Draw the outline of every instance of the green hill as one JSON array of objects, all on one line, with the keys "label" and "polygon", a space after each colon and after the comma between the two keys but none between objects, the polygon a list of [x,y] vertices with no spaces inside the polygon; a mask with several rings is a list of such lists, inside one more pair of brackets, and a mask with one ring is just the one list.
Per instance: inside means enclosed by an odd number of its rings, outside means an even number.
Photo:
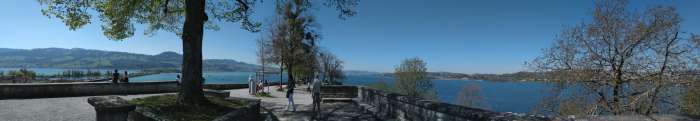
[{"label": "green hill", "polygon": [[[118,68],[119,69],[140,69],[163,68],[180,68],[182,60],[182,55],[174,52],[165,52],[155,55],[149,55],[132,53],[108,51],[87,49],[75,48],[71,49],[55,48],[23,49],[14,49],[0,48],[0,67],[5,68],[19,68],[23,67],[32,68],[83,68],[106,69]],[[251,72],[257,70],[260,66],[227,59],[206,59],[204,62],[204,71],[234,71]]]}]

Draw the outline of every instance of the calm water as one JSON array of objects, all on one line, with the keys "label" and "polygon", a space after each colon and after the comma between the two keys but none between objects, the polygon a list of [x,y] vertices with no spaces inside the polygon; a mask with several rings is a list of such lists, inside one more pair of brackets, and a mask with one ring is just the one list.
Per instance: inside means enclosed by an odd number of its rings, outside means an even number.
[{"label": "calm water", "polygon": [[[487,104],[490,110],[501,112],[518,112],[522,113],[529,112],[545,95],[544,90],[552,88],[546,84],[537,82],[505,82],[485,81],[463,80],[432,80],[438,95],[439,101],[450,103],[454,103],[462,87],[470,83],[479,85],[481,88],[480,94],[485,98],[484,100]],[[215,73],[204,73],[205,83],[212,84],[243,84],[247,83],[248,76],[255,74],[250,72],[217,72]],[[367,85],[378,81],[379,80],[385,80],[389,84],[393,84],[392,77],[382,77],[375,75],[348,75],[344,83],[346,85]],[[133,78],[131,80],[138,81],[172,80],[175,80],[177,73],[165,73],[163,74],[159,74]],[[279,75],[270,75],[265,78],[274,81],[279,81]]]}]

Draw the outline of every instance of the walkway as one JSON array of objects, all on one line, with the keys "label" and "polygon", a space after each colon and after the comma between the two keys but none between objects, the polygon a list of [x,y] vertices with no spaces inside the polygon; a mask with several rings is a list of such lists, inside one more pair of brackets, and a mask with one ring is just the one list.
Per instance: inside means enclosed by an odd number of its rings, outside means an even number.
[{"label": "walkway", "polygon": [[[0,121],[91,121],[95,120],[95,112],[93,107],[87,103],[87,98],[94,96],[86,96],[84,97],[74,97],[52,98],[28,99],[16,99],[0,100]],[[161,95],[159,94],[146,94],[142,95],[123,95],[119,97],[130,99],[155,95]]]},{"label": "walkway", "polygon": [[[269,121],[307,121],[311,120],[312,112],[312,103],[311,94],[306,89],[306,87],[299,87],[295,89],[294,100],[298,111],[286,111],[285,107],[287,103],[285,92],[276,91],[277,86],[270,86],[270,90],[272,97],[257,97],[248,94],[248,89],[242,89],[230,90],[230,96],[235,97],[254,98],[262,100],[262,104],[264,115],[267,115]],[[320,118],[317,120],[328,121],[365,121],[380,120],[375,117],[373,113],[367,112],[358,103],[352,102],[335,102],[331,103],[321,103],[322,112]]]},{"label": "walkway", "polygon": [[[0,100],[0,121],[91,121],[95,119],[95,112],[92,106],[87,103],[87,98],[94,96],[85,96],[83,97],[44,98],[36,99],[14,99]],[[277,86],[271,86],[272,98],[264,97],[256,97],[248,94],[248,89],[241,89],[231,90],[230,96],[236,97],[253,98],[262,99],[263,114],[267,116],[269,121],[307,121],[311,120],[312,111],[311,110],[312,103],[311,94],[307,91],[305,87],[300,87],[295,90],[294,100],[298,111],[285,111],[284,107],[286,106],[287,100],[285,97],[285,92],[276,91]],[[358,104],[354,102],[336,102],[332,103],[322,103],[322,112],[321,117],[317,120],[332,121],[357,121],[378,120],[372,113],[367,112]],[[121,98],[130,99],[163,94],[145,94],[143,95],[121,95]],[[163,93],[166,94],[173,94],[171,93]]]}]

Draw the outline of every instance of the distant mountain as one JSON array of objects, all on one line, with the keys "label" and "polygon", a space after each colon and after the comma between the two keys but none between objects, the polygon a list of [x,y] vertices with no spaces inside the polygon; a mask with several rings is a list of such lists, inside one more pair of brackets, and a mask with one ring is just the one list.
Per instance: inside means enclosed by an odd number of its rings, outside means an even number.
[{"label": "distant mountain", "polygon": [[510,73],[500,74],[465,74],[461,73],[445,72],[428,72],[428,74],[429,78],[436,79],[457,80],[479,80],[500,81],[532,81],[541,80],[545,78],[544,76],[543,78],[543,73],[521,71],[521,72]]},{"label": "distant mountain", "polygon": [[[55,48],[23,49],[14,49],[0,48],[0,67],[7,68],[19,68],[23,67],[32,68],[93,68],[110,69],[114,68],[121,69],[125,68],[132,69],[168,68],[180,68],[182,60],[182,55],[174,52],[165,52],[155,55],[149,55],[132,53],[108,51],[76,48],[71,49]],[[206,59],[204,62],[204,71],[230,71],[253,72],[259,68],[259,65],[250,64],[233,60],[225,59]]]},{"label": "distant mountain", "polygon": [[[478,80],[501,81],[536,81],[546,79],[543,77],[543,73],[530,72],[526,72],[522,71],[522,72],[511,73],[499,74],[469,74],[449,72],[427,72],[428,79],[451,80]],[[394,73],[384,73],[365,71],[346,71],[345,75],[373,75],[394,76]]]}]

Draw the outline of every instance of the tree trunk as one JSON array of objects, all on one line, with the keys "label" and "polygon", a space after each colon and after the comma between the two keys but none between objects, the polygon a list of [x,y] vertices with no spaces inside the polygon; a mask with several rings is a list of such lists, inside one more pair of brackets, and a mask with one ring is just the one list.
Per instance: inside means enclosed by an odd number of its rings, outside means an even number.
[{"label": "tree trunk", "polygon": [[193,105],[195,106],[203,103],[207,101],[204,97],[202,86],[204,80],[202,76],[202,49],[203,27],[206,17],[204,10],[205,10],[205,0],[186,0],[186,16],[184,24],[182,36],[183,44],[182,80],[182,82],[179,94],[178,101],[180,104],[189,105]]},{"label": "tree trunk", "polygon": [[281,90],[282,86],[282,72],[285,70],[282,70],[282,66],[283,68],[282,63],[280,63],[280,82],[279,87]]},{"label": "tree trunk", "polygon": [[296,82],[295,78],[294,78],[291,64],[287,64],[287,74],[288,78],[287,82],[288,80],[287,85],[288,87],[293,86],[295,86]]}]

